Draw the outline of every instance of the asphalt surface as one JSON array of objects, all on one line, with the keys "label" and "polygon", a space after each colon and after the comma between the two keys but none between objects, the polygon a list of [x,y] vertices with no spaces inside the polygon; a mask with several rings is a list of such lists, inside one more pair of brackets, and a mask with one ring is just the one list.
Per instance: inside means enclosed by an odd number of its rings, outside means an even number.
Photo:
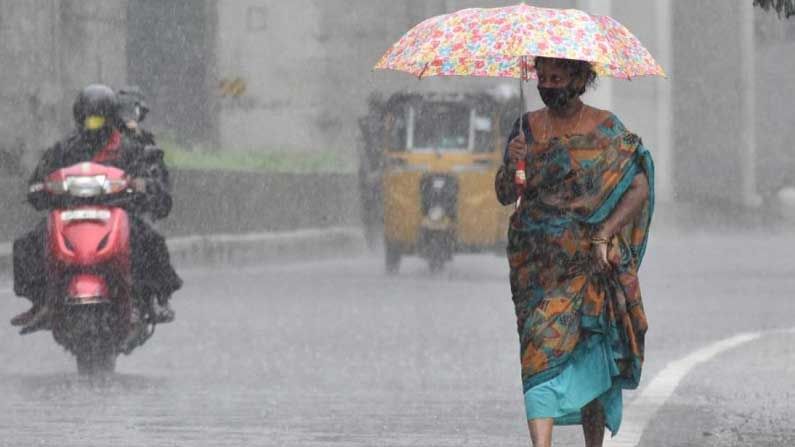
[{"label": "asphalt surface", "polygon": [[[517,339],[504,259],[494,255],[460,256],[439,275],[430,275],[424,262],[408,258],[398,276],[385,277],[380,256],[258,266],[233,266],[183,270],[186,286],[174,299],[178,321],[160,327],[147,345],[119,361],[116,375],[100,380],[80,379],[72,358],[53,342],[48,332],[21,337],[7,324],[0,325],[0,446],[103,446],[112,445],[183,446],[267,445],[280,446],[525,446],[529,444],[522,402]],[[795,333],[766,332],[795,328],[795,236],[734,234],[673,236],[654,234],[640,277],[650,324],[642,388],[668,364],[708,344],[745,331],[764,331],[759,338],[723,353],[689,372],[646,428],[640,446],[795,446]],[[4,321],[27,306],[8,292],[0,292],[0,313]],[[576,426],[555,429],[555,445],[583,445]],[[640,391],[626,393],[627,412]]]}]

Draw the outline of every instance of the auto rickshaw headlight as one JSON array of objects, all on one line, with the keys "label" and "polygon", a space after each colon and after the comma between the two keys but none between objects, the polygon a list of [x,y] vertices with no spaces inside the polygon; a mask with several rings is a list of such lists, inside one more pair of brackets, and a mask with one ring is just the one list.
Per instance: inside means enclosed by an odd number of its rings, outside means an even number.
[{"label": "auto rickshaw headlight", "polygon": [[438,221],[444,218],[445,216],[445,211],[443,207],[437,205],[430,208],[428,212],[428,218],[432,221]]}]

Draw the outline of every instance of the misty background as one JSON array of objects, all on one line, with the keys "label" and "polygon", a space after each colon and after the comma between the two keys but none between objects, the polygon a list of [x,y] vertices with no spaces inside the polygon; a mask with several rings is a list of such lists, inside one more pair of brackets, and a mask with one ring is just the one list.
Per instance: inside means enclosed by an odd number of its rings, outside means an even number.
[{"label": "misty background", "polygon": [[[460,255],[436,276],[420,258],[406,258],[398,275],[385,275],[383,253],[363,248],[358,175],[363,144],[358,125],[371,100],[398,92],[518,92],[518,80],[442,78],[415,79],[406,74],[371,70],[386,50],[414,25],[431,16],[464,8],[511,5],[516,1],[463,0],[0,0],[0,250],[0,340],[0,446],[213,445],[343,446],[404,445],[528,446],[517,351],[516,323],[504,254]],[[613,16],[635,34],[667,72],[667,79],[600,80],[584,101],[612,111],[649,147],[656,164],[657,207],[641,279],[650,326],[642,387],[690,353],[737,334],[753,332],[760,337],[687,373],[644,432],[642,446],[694,445],[715,447],[795,445],[795,364],[793,231],[795,218],[795,21],[752,6],[752,0],[552,0],[526,2],[537,6],[570,7]],[[158,228],[169,237],[169,247],[186,286],[175,295],[176,322],[161,326],[146,346],[119,360],[118,373],[105,383],[85,383],[76,376],[73,359],[44,331],[22,338],[5,321],[29,305],[14,296],[10,282],[9,243],[41,219],[25,201],[26,179],[43,151],[74,128],[71,105],[80,88],[95,83],[141,86],[151,110],[143,126],[155,132],[173,176],[174,211]],[[571,428],[556,428],[556,443],[578,445],[582,434]],[[626,393],[627,428],[642,410],[632,407],[642,391]],[[526,86],[528,110],[542,107],[532,80]],[[199,251],[183,250],[198,240],[206,242]]]}]

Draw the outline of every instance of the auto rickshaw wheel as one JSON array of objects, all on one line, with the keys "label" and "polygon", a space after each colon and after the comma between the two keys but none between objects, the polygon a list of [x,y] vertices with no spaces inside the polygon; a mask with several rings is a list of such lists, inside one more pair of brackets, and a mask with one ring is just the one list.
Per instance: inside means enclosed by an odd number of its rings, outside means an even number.
[{"label": "auto rickshaw wheel", "polygon": [[429,269],[432,274],[436,274],[443,270],[445,262],[443,258],[436,256],[432,256],[428,261]]},{"label": "auto rickshaw wheel", "polygon": [[387,274],[396,274],[399,270],[402,254],[399,248],[394,244],[386,240],[384,245],[385,257],[385,268]]}]

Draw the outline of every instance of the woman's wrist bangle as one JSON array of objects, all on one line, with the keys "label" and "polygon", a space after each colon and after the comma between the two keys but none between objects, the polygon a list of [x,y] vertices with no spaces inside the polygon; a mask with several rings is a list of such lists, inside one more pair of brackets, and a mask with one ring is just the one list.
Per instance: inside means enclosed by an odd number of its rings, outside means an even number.
[{"label": "woman's wrist bangle", "polygon": [[608,238],[602,237],[595,237],[591,238],[591,243],[595,245],[600,245],[602,244],[607,245],[611,242]]}]

